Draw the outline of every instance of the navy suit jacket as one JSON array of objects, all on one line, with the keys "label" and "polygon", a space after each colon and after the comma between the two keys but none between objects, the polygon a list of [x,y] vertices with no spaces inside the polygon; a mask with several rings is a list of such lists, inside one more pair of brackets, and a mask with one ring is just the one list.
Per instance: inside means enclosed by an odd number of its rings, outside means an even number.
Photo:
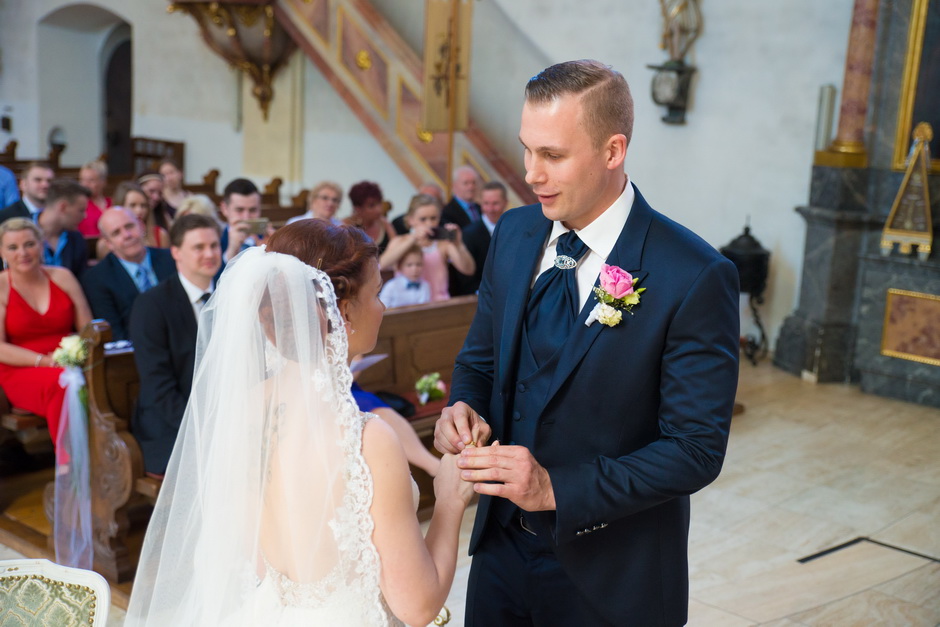
[{"label": "navy suit jacket", "polygon": [[0,210],[0,224],[9,219],[16,217],[31,217],[31,213],[25,203],[21,199]]},{"label": "navy suit jacket", "polygon": [[63,235],[68,234],[66,243],[61,253],[61,266],[70,270],[78,279],[82,278],[84,273],[87,268],[88,258],[88,247],[84,237],[79,231],[74,230],[63,232]]},{"label": "navy suit jacket", "polygon": [[192,386],[197,333],[195,314],[177,273],[137,297],[131,312],[129,330],[130,338],[134,345],[134,356],[140,380],[140,387],[136,409],[132,422],[132,431],[141,446],[146,471],[160,474],[164,473],[175,442]]},{"label": "navy suit jacket", "polygon": [[455,197],[452,197],[448,203],[443,206],[441,216],[441,224],[445,224],[452,223],[457,225],[462,229],[468,227],[471,223],[470,217],[459,203]]},{"label": "navy suit jacket", "polygon": [[[638,287],[646,287],[639,304],[616,327],[583,324],[595,303],[593,295],[578,316],[552,377],[539,415],[533,456],[550,474],[557,510],[531,515],[541,537],[550,538],[559,562],[586,599],[613,624],[682,625],[687,621],[689,496],[717,478],[724,458],[737,383],[739,334],[738,277],[734,266],[699,237],[650,208],[638,191],[627,222],[607,261],[640,278]],[[506,424],[513,400],[519,339],[530,286],[552,226],[537,204],[505,212],[496,227],[484,271],[477,312],[455,367],[450,400],[466,402],[489,421],[495,437],[506,443]],[[481,499],[470,545],[471,554],[486,538],[487,525],[498,524],[489,512],[493,496]]]},{"label": "navy suit jacket", "polygon": [[[106,257],[87,270],[82,278],[82,286],[95,318],[105,318],[112,328],[112,337],[115,341],[128,339],[128,323],[132,306],[140,293],[136,283],[126,270],[114,253],[109,253]],[[158,281],[162,281],[176,273],[176,266],[168,249],[149,248],[151,264]]]}]

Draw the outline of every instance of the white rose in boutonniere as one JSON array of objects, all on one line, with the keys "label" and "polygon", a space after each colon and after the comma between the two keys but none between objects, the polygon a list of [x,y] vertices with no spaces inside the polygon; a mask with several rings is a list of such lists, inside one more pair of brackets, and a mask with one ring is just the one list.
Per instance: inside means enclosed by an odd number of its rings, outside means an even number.
[{"label": "white rose in boutonniere", "polygon": [[600,286],[594,288],[595,296],[599,302],[590,313],[585,323],[588,327],[596,320],[609,327],[617,326],[622,320],[622,311],[632,313],[632,308],[640,302],[640,294],[644,292],[646,288],[635,289],[636,279],[628,272],[619,267],[602,264],[600,276]]}]

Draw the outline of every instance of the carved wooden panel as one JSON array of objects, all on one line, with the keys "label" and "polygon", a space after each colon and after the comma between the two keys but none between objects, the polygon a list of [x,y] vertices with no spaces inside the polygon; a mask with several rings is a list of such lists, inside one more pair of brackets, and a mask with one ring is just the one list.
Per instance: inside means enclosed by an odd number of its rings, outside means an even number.
[{"label": "carved wooden panel", "polygon": [[432,170],[436,183],[443,188],[448,177],[447,172],[447,138],[445,133],[433,133],[423,130],[420,122],[422,103],[419,95],[407,84],[403,78],[399,76],[398,80],[397,97],[398,103],[396,125],[396,132],[399,137],[413,153],[426,163]]},{"label": "carved wooden panel", "polygon": [[940,295],[928,294],[895,289],[889,289],[887,293],[881,352],[884,355],[932,365],[940,366]]},{"label": "carved wooden panel", "polygon": [[389,77],[388,62],[382,54],[371,42],[370,37],[346,12],[340,9],[337,16],[338,22],[337,36],[339,41],[339,52],[341,65],[360,87],[382,116],[388,119],[388,89]]}]

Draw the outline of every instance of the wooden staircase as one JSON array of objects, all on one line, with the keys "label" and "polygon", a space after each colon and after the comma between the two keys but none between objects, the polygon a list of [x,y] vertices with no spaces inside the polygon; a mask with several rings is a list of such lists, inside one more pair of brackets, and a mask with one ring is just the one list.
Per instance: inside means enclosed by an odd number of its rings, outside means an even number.
[{"label": "wooden staircase", "polygon": [[[422,60],[367,0],[277,0],[275,11],[278,21],[321,72],[412,183],[417,186],[426,181],[435,181],[443,187],[448,180],[446,133],[429,133],[420,127],[420,116],[423,88]],[[522,178],[496,150],[474,122],[472,111],[468,129],[455,135],[454,166],[471,165],[485,181],[500,180],[510,189],[510,202],[521,204],[535,203],[535,197]]]}]

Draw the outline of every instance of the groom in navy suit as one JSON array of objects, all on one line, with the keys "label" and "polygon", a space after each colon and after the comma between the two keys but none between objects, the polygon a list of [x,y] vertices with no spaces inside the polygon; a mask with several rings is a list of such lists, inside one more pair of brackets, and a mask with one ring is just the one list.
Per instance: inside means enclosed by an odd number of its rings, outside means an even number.
[{"label": "groom in navy suit", "polygon": [[[651,208],[623,170],[632,130],[634,105],[623,75],[595,61],[573,61],[549,67],[528,82],[520,132],[528,181],[541,203],[505,212],[495,229],[479,293],[478,310],[455,367],[449,406],[438,423],[435,438],[439,450],[462,453],[458,464],[481,497],[470,545],[473,556],[466,603],[468,626],[681,625],[687,623],[689,496],[717,478],[725,453],[737,382],[739,321],[737,273],[733,265],[697,236]],[[600,273],[631,274],[639,303],[593,320]]]}]

